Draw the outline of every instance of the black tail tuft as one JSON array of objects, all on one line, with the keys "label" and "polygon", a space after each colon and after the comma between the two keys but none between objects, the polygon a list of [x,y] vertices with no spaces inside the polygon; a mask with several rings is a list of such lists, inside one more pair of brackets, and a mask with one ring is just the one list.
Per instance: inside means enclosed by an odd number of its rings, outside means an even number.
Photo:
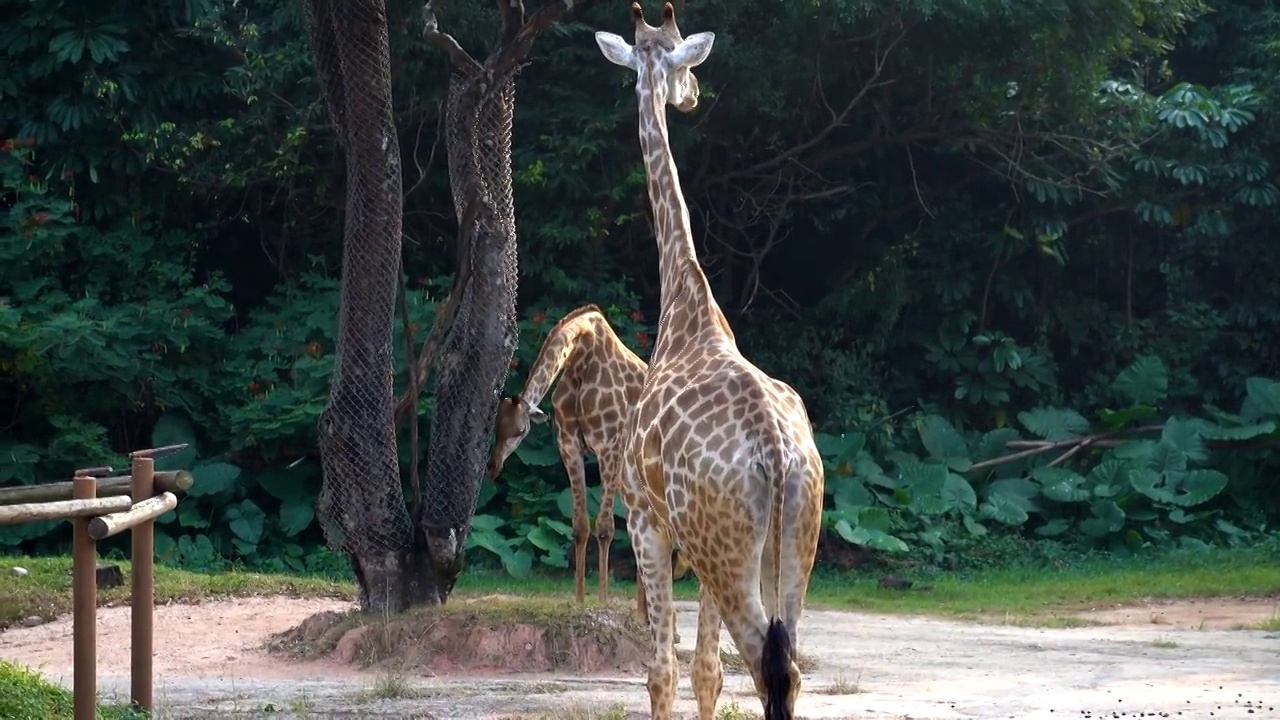
[{"label": "black tail tuft", "polygon": [[790,673],[793,649],[789,631],[781,619],[775,617],[771,622],[767,631],[762,652],[762,673],[766,691],[764,720],[792,720],[793,716],[787,705],[791,690],[792,679]]}]

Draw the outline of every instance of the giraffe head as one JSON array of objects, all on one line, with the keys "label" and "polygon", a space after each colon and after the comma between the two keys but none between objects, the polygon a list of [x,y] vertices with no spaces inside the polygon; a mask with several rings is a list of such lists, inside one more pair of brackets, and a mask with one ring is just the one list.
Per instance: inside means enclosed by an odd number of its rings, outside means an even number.
[{"label": "giraffe head", "polygon": [[501,471],[505,461],[520,444],[530,431],[532,424],[546,422],[548,415],[529,403],[520,395],[501,398],[495,422],[495,442],[489,462],[489,476],[495,479]]},{"label": "giraffe head", "polygon": [[673,6],[668,1],[664,7],[664,21],[660,27],[652,27],[645,21],[639,2],[633,2],[631,7],[635,22],[635,45],[628,44],[622,37],[612,33],[596,32],[595,38],[604,56],[611,62],[631,69],[637,73],[636,93],[640,96],[651,93],[655,102],[669,103],[682,112],[690,112],[697,106],[699,95],[699,85],[691,70],[706,60],[713,46],[714,32],[700,32],[683,39],[676,25]]}]

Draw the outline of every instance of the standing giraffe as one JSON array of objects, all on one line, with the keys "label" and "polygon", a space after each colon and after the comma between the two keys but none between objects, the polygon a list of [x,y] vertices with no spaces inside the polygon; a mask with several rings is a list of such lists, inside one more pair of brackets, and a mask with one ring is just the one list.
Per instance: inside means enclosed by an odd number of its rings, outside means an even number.
[{"label": "standing giraffe", "polygon": [[792,719],[801,681],[794,654],[797,628],[816,551],[824,484],[823,468],[802,398],[788,385],[770,377],[746,360],[697,260],[689,217],[667,135],[666,104],[686,113],[697,107],[698,84],[690,69],[707,60],[715,34],[697,33],[684,40],[677,28],[671,3],[665,5],[662,27],[648,26],[638,3],[633,3],[635,45],[612,33],[596,32],[595,39],[606,59],[637,73],[639,133],[659,251],[661,310],[658,334],[643,388],[626,420],[623,494],[634,509],[630,528],[647,597],[653,648],[647,683],[654,720],[670,720],[679,673],[671,640],[674,633],[669,551],[677,541],[701,583],[696,649],[691,674],[700,720],[711,720],[724,681],[719,654],[719,631],[722,621],[748,665],[768,720]]},{"label": "standing giraffe", "polygon": [[[569,477],[573,503],[573,533],[575,568],[575,600],[584,602],[586,554],[589,526],[586,504],[584,452],[594,453],[598,456],[602,490],[596,525],[599,571],[598,598],[603,602],[608,600],[609,556],[615,529],[613,497],[619,486],[621,469],[619,440],[627,407],[636,401],[643,384],[648,365],[623,343],[597,306],[587,305],[568,312],[549,332],[519,394],[501,400],[495,423],[496,438],[489,464],[490,478],[497,478],[506,460],[528,434],[533,424],[545,422],[548,416],[537,407],[557,377],[561,378],[552,395],[559,452]],[[637,564],[637,613],[643,618],[647,615],[645,591]],[[677,553],[676,577],[682,576],[687,569],[683,556]]]}]

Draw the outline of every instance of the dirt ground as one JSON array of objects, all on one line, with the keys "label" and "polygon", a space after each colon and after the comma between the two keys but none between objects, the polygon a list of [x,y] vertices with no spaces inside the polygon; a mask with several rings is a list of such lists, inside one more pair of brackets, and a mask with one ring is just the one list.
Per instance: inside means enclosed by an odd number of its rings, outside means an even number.
[{"label": "dirt ground", "polygon": [[[1274,617],[1278,601],[1199,600],[1120,609],[1102,608],[1076,615],[1103,624],[1059,630],[860,613],[808,611],[801,622],[801,651],[817,661],[806,674],[798,714],[803,718],[1022,720],[1075,717],[1165,716],[1193,720],[1280,717],[1280,633],[1235,629]],[[156,697],[158,718],[262,717],[421,718],[457,719],[618,717],[622,707],[628,717],[648,717],[647,697],[641,675],[596,675],[580,678],[542,674],[430,677],[363,671],[332,659],[291,663],[261,649],[271,635],[292,628],[316,612],[348,610],[347,602],[279,598],[256,598],[156,608]],[[24,663],[69,686],[72,678],[71,618],[36,627],[10,629],[0,634],[0,658]],[[104,695],[128,695],[129,608],[108,608],[98,614],[99,688]],[[745,675],[727,673],[721,703],[754,713],[761,711]],[[694,604],[679,603],[680,647],[691,649],[695,631]],[[682,674],[677,712],[693,718],[695,709],[687,674]]]}]

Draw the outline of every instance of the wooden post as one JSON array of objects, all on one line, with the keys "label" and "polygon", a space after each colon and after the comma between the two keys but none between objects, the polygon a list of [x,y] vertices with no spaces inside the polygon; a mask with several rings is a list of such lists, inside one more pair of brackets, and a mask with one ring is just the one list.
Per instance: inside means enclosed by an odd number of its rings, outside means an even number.
[{"label": "wooden post", "polygon": [[[73,696],[74,720],[96,720],[96,705],[96,547],[88,532],[89,518],[80,517],[73,520]],[[84,500],[94,498],[96,493],[96,480],[88,475],[74,478],[73,495],[75,499]]]},{"label": "wooden post", "polygon": [[[149,713],[153,711],[153,626],[154,604],[154,519],[148,519],[131,528],[132,582],[131,615],[131,699],[133,705]],[[151,499],[155,490],[153,457],[132,457],[131,473],[132,479],[131,496],[139,501]]]}]

